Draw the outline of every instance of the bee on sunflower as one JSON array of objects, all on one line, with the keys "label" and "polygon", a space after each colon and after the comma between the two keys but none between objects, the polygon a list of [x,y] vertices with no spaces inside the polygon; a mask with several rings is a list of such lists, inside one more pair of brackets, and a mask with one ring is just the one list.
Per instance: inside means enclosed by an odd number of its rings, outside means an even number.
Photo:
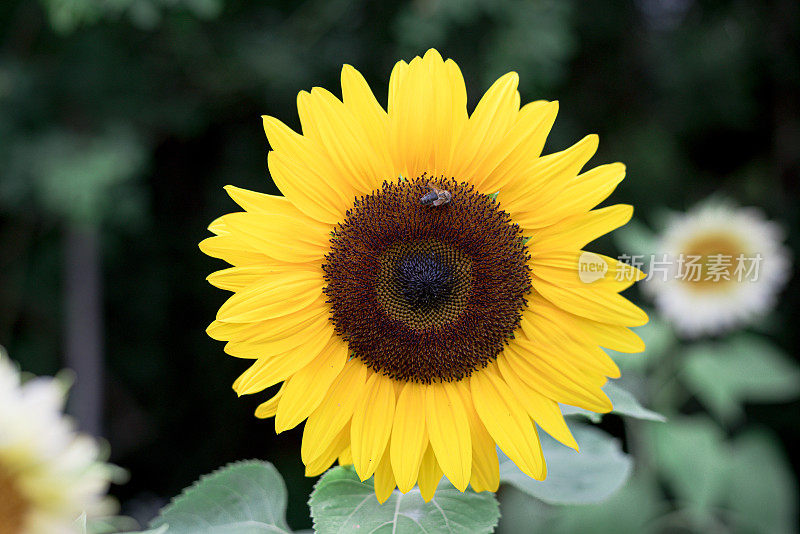
[{"label": "bee on sunflower", "polygon": [[431,49],[421,58],[397,62],[391,74],[386,111],[378,102],[362,76],[347,64],[342,70],[342,100],[320,87],[297,95],[302,136],[272,117],[264,116],[270,175],[284,196],[272,196],[228,186],[226,190],[243,211],[222,216],[208,227],[215,235],[199,244],[202,251],[233,266],[208,276],[212,285],[233,292],[207,330],[212,338],[224,341],[227,354],[254,362],[232,385],[238,394],[254,394],[281,383],[278,393],[257,408],[256,417],[274,417],[277,433],[305,423],[301,453],[308,477],[319,475],[335,462],[352,465],[362,481],[374,475],[377,500],[384,502],[395,488],[406,493],[417,484],[424,499],[430,501],[443,474],[458,490],[495,491],[499,483],[497,445],[532,478],[544,479],[547,473],[536,426],[570,447],[578,448],[561,414],[559,402],[605,413],[613,407],[601,387],[620,372],[601,347],[623,352],[641,352],[643,343],[628,327],[646,323],[646,314],[619,294],[643,275],[613,277],[626,266],[600,255],[608,270],[605,277],[588,285],[579,278],[579,259],[585,244],[629,221],[632,206],[594,207],[608,197],[626,173],[619,162],[580,172],[597,149],[598,137],[590,134],[569,149],[540,156],[558,109],[557,102],[536,101],[521,107],[516,72],[498,78],[469,115],[464,79],[457,65]]}]

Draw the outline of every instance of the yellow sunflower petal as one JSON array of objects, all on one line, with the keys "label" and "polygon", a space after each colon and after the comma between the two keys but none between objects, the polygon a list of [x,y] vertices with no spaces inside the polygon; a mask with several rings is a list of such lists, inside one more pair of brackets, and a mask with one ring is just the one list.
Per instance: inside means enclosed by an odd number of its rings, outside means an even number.
[{"label": "yellow sunflower petal", "polygon": [[447,170],[455,141],[466,121],[466,101],[461,97],[466,94],[458,86],[456,69],[445,64],[438,52],[432,49],[421,58],[415,57],[407,67],[397,64],[390,85],[389,116],[389,140],[393,153],[394,167],[406,177],[415,177],[427,172],[436,175]]},{"label": "yellow sunflower petal", "polygon": [[[588,357],[582,358],[577,350],[567,352],[541,343],[520,340],[517,346],[520,350],[526,351],[536,357],[535,363],[542,369],[557,369],[559,376],[590,389],[595,388],[599,390],[607,383],[607,377],[612,374],[615,378],[619,376],[619,371],[613,363],[609,369],[590,363]],[[597,352],[602,350],[596,347]]]},{"label": "yellow sunflower petal", "polygon": [[218,236],[227,234],[228,232],[225,226],[224,222],[223,217],[219,217],[213,221],[209,224],[208,229],[213,233]]},{"label": "yellow sunflower petal", "polygon": [[357,404],[359,404],[365,391],[367,372],[367,368],[357,360],[353,359],[347,362],[343,370],[328,391],[323,400],[314,412],[309,416],[304,428],[301,450],[302,462],[307,463],[318,456],[327,448],[331,441],[344,426],[350,421]]},{"label": "yellow sunflower petal", "polygon": [[321,270],[316,272],[312,271],[296,271],[286,272],[280,281],[268,279],[245,290],[232,295],[220,308],[217,314],[217,319],[224,322],[245,323],[258,321],[290,314],[307,307],[316,301],[322,294],[323,278]]},{"label": "yellow sunflower petal", "polygon": [[431,100],[432,85],[428,73],[421,70],[427,67],[427,63],[423,66],[421,58],[415,57],[406,68],[396,66],[398,84],[390,86],[389,125],[389,141],[395,166],[404,177],[415,177],[425,171],[430,159],[433,136],[431,114],[426,106]]},{"label": "yellow sunflower petal", "polygon": [[602,390],[597,385],[592,386],[581,381],[577,382],[570,377],[564,374],[560,368],[553,367],[546,362],[542,361],[534,354],[527,351],[522,347],[516,345],[507,347],[497,359],[498,366],[511,366],[510,372],[514,372],[533,389],[557,402],[583,408],[600,413],[609,412],[612,408],[611,402]]},{"label": "yellow sunflower petal", "polygon": [[268,155],[268,165],[272,179],[283,194],[301,211],[311,218],[325,223],[336,224],[351,205],[357,191],[350,183],[341,179],[323,154],[314,146],[312,141],[298,134],[273,117],[264,116],[263,120],[265,132],[273,149]]},{"label": "yellow sunflower petal", "polygon": [[[554,251],[538,252],[531,261],[532,272],[534,276],[557,286],[585,288],[589,287],[600,288],[607,291],[619,292],[629,287],[636,281],[643,279],[646,275],[637,268],[609,257],[584,251]],[[593,271],[584,271],[590,267],[600,268],[601,262],[605,264],[605,272]],[[595,272],[601,273],[598,278],[591,277]]]},{"label": "yellow sunflower petal", "polygon": [[281,215],[287,217],[291,217],[301,222],[302,225],[312,227],[323,231],[331,229],[331,225],[327,225],[305,215],[302,211],[295,207],[289,199],[285,197],[266,194],[236,187],[231,185],[227,185],[223,188],[235,202],[247,212],[258,213],[270,215]]},{"label": "yellow sunflower petal", "polygon": [[365,480],[371,476],[377,468],[386,447],[392,429],[395,407],[395,398],[394,387],[390,379],[378,373],[374,373],[367,381],[366,387],[360,403],[354,411],[351,426],[351,448],[355,469],[361,480]]},{"label": "yellow sunflower petal", "polygon": [[389,116],[397,112],[398,108],[402,85],[408,72],[409,64],[400,59],[393,67],[390,77],[388,89],[388,95],[387,110]]},{"label": "yellow sunflower petal", "polygon": [[497,365],[503,378],[532,419],[549,434],[554,438],[569,447],[578,450],[578,445],[567,426],[562,413],[557,403],[529,387],[508,365]]},{"label": "yellow sunflower petal", "polygon": [[523,172],[522,176],[502,189],[499,196],[505,210],[512,214],[516,223],[520,213],[534,211],[551,212],[558,209],[557,199],[574,179],[578,173],[595,153],[599,143],[597,135],[588,135],[569,148],[534,160],[529,169]]},{"label": "yellow sunflower petal", "polygon": [[484,369],[473,374],[469,379],[476,410],[493,439],[515,464],[527,475],[538,480],[543,480],[546,475],[546,468],[537,432],[525,410],[520,406],[512,391],[500,376],[495,364],[491,364]]},{"label": "yellow sunflower petal", "polygon": [[346,448],[349,440],[349,429],[347,425],[340,430],[336,436],[322,452],[319,456],[306,464],[305,476],[310,477],[318,476],[330,468],[333,463],[337,458]]},{"label": "yellow sunflower petal", "polygon": [[[552,225],[542,229],[533,229],[531,233],[526,232],[531,238],[527,245],[536,253],[553,250],[581,249],[587,244],[597,238],[627,223],[632,216],[633,210],[632,206],[619,204],[568,217]],[[523,226],[523,230],[528,230]]]},{"label": "yellow sunflower petal", "polygon": [[230,234],[256,250],[263,250],[264,254],[281,261],[298,263],[313,262],[321,263],[330,246],[330,228],[317,224],[306,224],[301,220],[286,215],[249,212],[227,214],[224,219]]},{"label": "yellow sunflower petal", "polygon": [[431,384],[426,387],[426,420],[430,442],[435,453],[438,463],[445,475],[458,490],[464,491],[469,483],[472,465],[472,446],[468,415],[460,395],[454,384],[448,382]]},{"label": "yellow sunflower petal", "polygon": [[589,340],[601,346],[618,352],[629,353],[642,352],[645,348],[644,343],[641,338],[625,326],[613,325],[590,320],[567,312],[539,296],[533,296],[529,301],[529,310],[537,315],[548,317],[560,325],[560,330],[570,335],[575,339],[579,336],[585,340]]},{"label": "yellow sunflower petal", "polygon": [[435,99],[433,103],[434,121],[434,126],[437,136],[433,149],[430,171],[434,176],[444,173],[451,167],[456,143],[467,123],[466,90],[462,75],[456,64],[451,60],[443,62],[436,51],[430,63]]},{"label": "yellow sunflower petal", "polygon": [[226,341],[237,335],[247,336],[251,334],[257,332],[264,323],[263,322],[255,323],[227,323],[219,320],[215,320],[206,328],[206,333],[213,339],[221,341]]},{"label": "yellow sunflower petal", "polygon": [[[338,460],[339,465],[343,466],[352,465],[353,461],[352,460],[352,456],[349,444],[339,455]],[[347,434],[349,437],[349,428]]]},{"label": "yellow sunflower petal", "polygon": [[428,439],[425,421],[425,387],[419,383],[409,382],[403,386],[397,400],[390,449],[391,464],[397,484],[401,492],[406,493],[413,487],[417,479],[422,457],[428,444]]},{"label": "yellow sunflower petal", "polygon": [[278,391],[273,397],[261,404],[256,408],[255,415],[257,418],[264,419],[274,417],[277,412],[279,402],[282,396],[286,383],[284,382]]},{"label": "yellow sunflower petal", "polygon": [[288,314],[259,321],[243,323],[232,323],[216,320],[207,328],[208,335],[214,339],[222,341],[248,342],[256,344],[272,341],[279,341],[307,329],[311,324],[318,325],[321,317],[327,317],[329,310],[329,305],[324,301],[325,297],[321,296],[309,306]]},{"label": "yellow sunflower petal", "polygon": [[212,285],[218,288],[235,292],[240,291],[262,280],[276,271],[275,267],[270,265],[246,265],[248,266],[232,267],[215,272],[207,277],[207,281]]},{"label": "yellow sunflower petal", "polygon": [[519,351],[532,355],[535,359],[534,363],[540,367],[544,366],[548,368],[557,369],[559,374],[571,381],[592,388],[601,388],[607,381],[607,376],[600,365],[592,365],[587,358],[581,358],[579,348],[571,347],[569,351],[543,343],[538,340],[529,340],[525,334],[518,333],[515,340],[515,348]]},{"label": "yellow sunflower petal", "polygon": [[282,354],[274,355],[268,355],[259,359],[233,383],[233,387],[239,396],[243,395],[257,393],[288,378],[317,357],[325,346],[333,332],[329,330],[311,338],[302,350],[294,349]]},{"label": "yellow sunflower petal", "polygon": [[305,219],[305,215],[300,211],[285,197],[266,194],[241,188],[231,185],[227,185],[223,188],[235,202],[243,209],[248,212],[257,212],[271,214],[275,213],[282,214],[289,216],[296,216]]},{"label": "yellow sunflower petal", "polygon": [[[447,104],[453,123],[449,142],[443,141],[439,149],[443,156],[437,164],[437,169],[445,170],[451,168],[458,141],[467,125],[468,121],[467,104],[467,94],[464,79],[461,71],[457,64],[449,59],[444,62],[444,68],[447,79],[447,85],[450,91],[449,97],[450,99]],[[450,144],[450,152],[449,159],[447,159],[444,150]],[[442,167],[438,167],[441,163]]]},{"label": "yellow sunflower petal", "polygon": [[472,469],[470,484],[474,491],[497,491],[499,484],[499,462],[495,442],[481,421],[475,409],[472,401],[470,387],[464,380],[456,384],[469,417],[472,446]]},{"label": "yellow sunflower petal", "polygon": [[315,141],[321,152],[325,153],[343,181],[351,183],[354,188],[363,193],[369,193],[384,180],[392,177],[393,168],[388,150],[364,150],[370,143],[370,139],[349,108],[328,91],[316,86],[310,93],[302,92],[298,95],[298,109],[303,127],[304,135]]},{"label": "yellow sunflower petal", "polygon": [[577,367],[583,373],[597,375],[593,382],[598,383],[604,383],[604,377],[618,378],[620,371],[615,363],[597,344],[586,339],[577,339],[576,333],[571,335],[566,331],[562,329],[561,324],[554,320],[551,316],[541,315],[529,308],[523,312],[521,324],[524,335],[518,336],[517,343],[554,365],[558,365],[564,363],[567,368]]},{"label": "yellow sunflower petal", "polygon": [[310,414],[321,402],[333,382],[343,369],[348,357],[348,348],[346,343],[336,335],[329,340],[328,344],[314,360],[291,376],[284,389],[275,420],[276,432],[280,433],[295,426],[307,418]]},{"label": "yellow sunflower petal", "polygon": [[440,481],[443,475],[442,469],[441,469],[431,446],[428,446],[423,456],[422,462],[420,466],[418,484],[422,498],[425,502],[429,502],[433,497]]},{"label": "yellow sunflower petal", "polygon": [[590,286],[586,288],[575,288],[559,287],[535,278],[531,281],[535,291],[554,304],[571,313],[600,322],[630,326],[639,326],[647,323],[648,319],[646,313],[628,300],[615,292],[605,291]]},{"label": "yellow sunflower petal", "polygon": [[465,128],[456,145],[456,154],[459,154],[459,159],[453,162],[451,175],[459,177],[471,178],[476,176],[484,159],[505,136],[516,120],[519,112],[520,97],[517,91],[519,79],[517,72],[511,72],[504,75],[496,81],[482,97],[468,121]]},{"label": "yellow sunflower petal", "polygon": [[311,337],[319,335],[326,335],[330,338],[333,334],[333,326],[326,314],[321,314],[304,324],[299,324],[296,330],[288,331],[283,336],[264,341],[258,341],[257,335],[240,341],[231,341],[227,343],[224,349],[226,353],[239,358],[259,358],[271,355],[284,353],[306,344]]},{"label": "yellow sunflower petal", "polygon": [[[388,116],[386,112],[377,101],[365,79],[356,69],[349,65],[344,65],[341,72],[341,79],[343,103],[351,112],[354,119],[358,122],[368,138],[370,145],[375,153],[386,153],[386,158],[391,158],[388,149]],[[384,178],[394,178],[394,170]]]},{"label": "yellow sunflower petal", "polygon": [[645,348],[644,343],[638,335],[625,326],[615,325],[590,320],[570,313],[564,310],[537,294],[529,298],[528,310],[523,316],[523,329],[528,321],[525,317],[528,313],[533,313],[541,317],[546,317],[558,325],[557,330],[566,334],[578,343],[592,343],[618,352],[629,353],[642,352]]},{"label": "yellow sunflower petal", "polygon": [[385,451],[379,464],[375,472],[374,481],[374,486],[377,500],[381,505],[386,501],[395,489],[396,484],[388,451]]},{"label": "yellow sunflower petal", "polygon": [[609,196],[625,176],[625,166],[619,162],[600,166],[582,174],[571,181],[547,203],[547,209],[535,209],[526,212],[514,213],[514,220],[524,228],[541,228],[555,223],[571,215],[582,214],[593,208]]},{"label": "yellow sunflower petal", "polygon": [[205,254],[211,257],[221,259],[234,266],[261,265],[275,263],[275,260],[265,254],[260,250],[256,250],[236,237],[231,235],[225,231],[225,232],[215,236],[204,239],[199,244],[200,250]]},{"label": "yellow sunflower petal", "polygon": [[505,190],[506,186],[526,174],[531,162],[536,160],[540,154],[554,122],[558,109],[558,102],[537,101],[527,104],[520,109],[516,122],[507,133],[503,141],[496,144],[493,150],[488,153],[473,177],[473,181],[480,190],[488,192],[496,192]]}]

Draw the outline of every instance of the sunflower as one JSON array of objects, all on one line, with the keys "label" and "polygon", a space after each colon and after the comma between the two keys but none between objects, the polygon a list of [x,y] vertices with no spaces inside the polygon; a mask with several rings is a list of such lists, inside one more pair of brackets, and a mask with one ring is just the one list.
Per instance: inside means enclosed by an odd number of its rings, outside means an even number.
[{"label": "sunflower", "polygon": [[0,534],[69,534],[75,532],[77,519],[84,512],[90,517],[108,514],[114,511],[113,502],[106,498],[107,489],[117,469],[100,461],[100,450],[95,440],[88,436],[75,433],[72,424],[62,413],[66,390],[56,379],[40,377],[21,384],[20,374],[0,349]]},{"label": "sunflower", "polygon": [[281,383],[277,393],[257,408],[256,417],[274,417],[277,433],[305,422],[301,453],[308,477],[318,475],[336,462],[352,465],[362,481],[374,475],[377,500],[384,502],[395,488],[407,493],[417,483],[423,498],[430,500],[443,474],[458,490],[496,491],[499,481],[496,444],[529,476],[544,480],[546,471],[536,425],[563,443],[578,449],[558,406],[559,402],[605,413],[613,407],[600,386],[620,372],[601,347],[627,352],[643,351],[642,341],[626,327],[646,323],[646,314],[618,294],[642,274],[619,281],[611,275],[624,267],[613,259],[600,256],[606,276],[587,285],[578,276],[582,246],[630,220],[633,208],[622,204],[589,211],[610,194],[626,174],[619,162],[578,174],[597,149],[597,136],[591,134],[563,152],[539,156],[559,108],[556,102],[536,101],[520,108],[517,73],[508,73],[495,82],[468,116],[465,84],[458,66],[431,49],[422,58],[398,62],[391,73],[386,111],[377,101],[363,77],[348,64],[341,69],[342,99],[321,88],[299,93],[297,101],[303,134],[298,134],[273,117],[264,116],[270,175],[284,196],[271,196],[229,186],[225,189],[244,211],[225,215],[209,225],[215,235],[199,244],[204,252],[233,266],[208,276],[211,284],[234,293],[221,307],[208,332],[230,355],[255,361],[232,385],[239,395],[257,393]]},{"label": "sunflower", "polygon": [[775,222],[769,221],[760,209],[741,207],[726,199],[712,197],[696,205],[685,213],[673,214],[664,230],[657,240],[655,262],[659,262],[659,269],[651,268],[651,276],[642,287],[654,297],[658,310],[672,322],[678,332],[686,337],[718,334],[746,324],[769,312],[776,302],[777,295],[789,277],[791,264],[789,250],[782,244],[786,231]]}]

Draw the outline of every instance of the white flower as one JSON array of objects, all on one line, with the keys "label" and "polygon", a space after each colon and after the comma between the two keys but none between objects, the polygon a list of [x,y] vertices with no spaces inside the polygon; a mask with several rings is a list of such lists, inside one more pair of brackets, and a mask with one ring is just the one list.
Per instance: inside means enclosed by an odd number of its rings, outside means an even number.
[{"label": "white flower", "polygon": [[84,512],[90,517],[114,513],[113,502],[105,496],[112,477],[118,470],[100,460],[101,453],[98,444],[93,438],[75,432],[72,422],[62,414],[67,390],[57,379],[46,377],[33,378],[22,384],[19,372],[0,349],[0,534],[63,534],[77,532],[76,520]]},{"label": "white flower", "polygon": [[643,288],[653,295],[658,308],[674,325],[677,331],[688,337],[721,333],[743,325],[766,313],[774,306],[777,295],[789,276],[790,256],[788,249],[783,246],[784,230],[777,224],[767,220],[762,212],[755,208],[743,208],[721,199],[709,199],[683,214],[674,215],[660,238],[656,249],[658,253],[650,267],[650,274]]}]

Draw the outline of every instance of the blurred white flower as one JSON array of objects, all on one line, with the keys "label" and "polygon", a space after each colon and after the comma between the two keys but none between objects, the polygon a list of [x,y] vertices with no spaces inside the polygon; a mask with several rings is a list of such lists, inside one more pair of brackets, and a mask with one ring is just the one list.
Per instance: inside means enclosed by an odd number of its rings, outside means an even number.
[{"label": "blurred white flower", "polygon": [[44,377],[33,378],[22,383],[20,373],[0,349],[0,534],[63,534],[77,532],[76,520],[85,512],[89,518],[114,513],[114,503],[106,495],[111,479],[120,471],[116,468],[103,462],[97,441],[74,430],[72,421],[62,415],[67,389],[59,379]]},{"label": "blurred white flower", "polygon": [[767,312],[774,306],[777,294],[789,278],[790,256],[788,249],[783,245],[784,229],[770,220],[758,209],[739,207],[725,200],[712,198],[697,205],[686,213],[674,215],[659,238],[656,249],[658,253],[650,266],[650,273],[643,289],[652,295],[660,312],[672,322],[678,332],[687,337],[721,333],[746,324]]}]

